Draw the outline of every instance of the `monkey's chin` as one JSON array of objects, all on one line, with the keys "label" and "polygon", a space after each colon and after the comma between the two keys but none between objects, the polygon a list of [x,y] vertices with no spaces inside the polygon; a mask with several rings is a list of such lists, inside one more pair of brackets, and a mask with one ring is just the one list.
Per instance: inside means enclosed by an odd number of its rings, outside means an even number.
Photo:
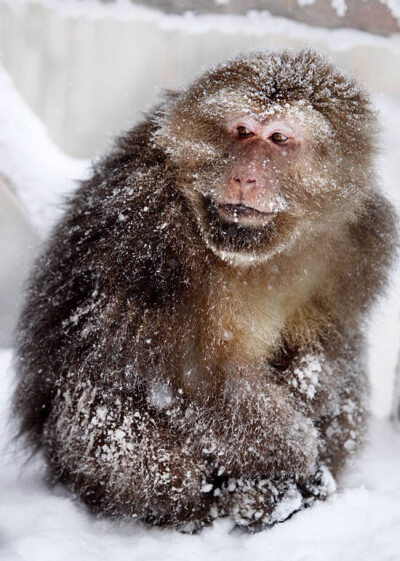
[{"label": "monkey's chin", "polygon": [[263,212],[242,204],[216,204],[215,207],[218,214],[222,221],[237,224],[238,227],[257,228],[261,228],[273,220],[276,215],[276,212]]},{"label": "monkey's chin", "polygon": [[[234,266],[250,266],[266,262],[273,256],[285,249],[287,240],[281,234],[281,228],[279,224],[282,218],[279,213],[267,214],[245,208],[228,208],[224,205],[218,205],[212,200],[203,196],[194,207],[204,242],[213,253],[222,260]],[[235,219],[239,211],[241,211],[241,221]]]}]

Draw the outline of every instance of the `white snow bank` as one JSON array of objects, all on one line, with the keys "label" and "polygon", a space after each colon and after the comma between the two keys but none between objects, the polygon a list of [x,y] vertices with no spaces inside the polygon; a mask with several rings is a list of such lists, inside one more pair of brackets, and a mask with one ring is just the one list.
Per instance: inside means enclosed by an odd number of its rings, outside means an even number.
[{"label": "white snow bank", "polygon": [[66,155],[58,149],[48,136],[45,126],[27,105],[12,83],[11,79],[0,63],[0,90],[1,94],[0,113],[0,173],[8,179],[16,190],[19,198],[24,205],[32,222],[43,235],[59,215],[62,196],[76,187],[76,180],[84,177],[87,172],[88,162],[84,160],[76,160]]},{"label": "white snow bank", "polygon": [[354,468],[345,476],[339,491],[326,502],[317,504],[309,510],[298,513],[288,521],[256,535],[232,533],[232,522],[224,518],[197,536],[182,535],[174,531],[144,528],[134,523],[123,526],[110,521],[97,519],[87,512],[84,506],[76,504],[63,488],[49,489],[42,480],[44,466],[41,460],[32,461],[23,466],[23,458],[15,459],[7,442],[11,430],[5,430],[12,375],[10,365],[11,351],[0,351],[0,358],[0,546],[1,561],[158,561],[259,561],[395,561],[400,559],[400,435],[396,434],[386,419],[372,422],[371,442]]}]

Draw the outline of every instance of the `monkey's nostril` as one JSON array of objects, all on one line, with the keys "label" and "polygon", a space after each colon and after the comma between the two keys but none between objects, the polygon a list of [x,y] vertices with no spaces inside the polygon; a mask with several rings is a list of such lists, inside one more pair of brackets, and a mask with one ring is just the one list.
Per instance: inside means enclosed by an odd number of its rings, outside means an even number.
[{"label": "monkey's nostril", "polygon": [[246,182],[246,184],[256,183],[256,179],[247,179]]},{"label": "monkey's nostril", "polygon": [[241,182],[240,177],[238,176],[233,176],[233,180],[239,183]]}]

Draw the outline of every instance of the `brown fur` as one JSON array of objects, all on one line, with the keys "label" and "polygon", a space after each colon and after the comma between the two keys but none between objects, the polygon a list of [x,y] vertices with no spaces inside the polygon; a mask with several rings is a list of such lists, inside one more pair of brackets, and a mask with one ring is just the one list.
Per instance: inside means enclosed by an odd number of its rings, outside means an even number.
[{"label": "brown fur", "polygon": [[[95,167],[92,178],[79,187],[34,269],[20,322],[16,363],[19,380],[14,403],[21,422],[21,430],[33,445],[43,448],[54,479],[62,481],[98,512],[114,516],[136,516],[148,522],[181,527],[190,521],[200,525],[215,515],[232,515],[238,524],[259,527],[279,520],[275,506],[282,500],[299,497],[298,509],[326,496],[326,467],[336,476],[360,444],[365,428],[366,375],[363,360],[363,319],[384,282],[393,251],[395,232],[393,209],[377,190],[372,163],[377,128],[375,116],[364,90],[313,52],[258,53],[233,60],[202,76],[186,90],[168,96],[155,112],[118,141],[115,151]],[[209,207],[210,186],[218,185],[234,160],[222,126],[223,119],[239,110],[258,115],[273,108],[291,113],[307,131],[306,148],[290,167],[283,162],[274,179],[286,198],[288,206],[262,231],[243,229],[221,223]]]}]

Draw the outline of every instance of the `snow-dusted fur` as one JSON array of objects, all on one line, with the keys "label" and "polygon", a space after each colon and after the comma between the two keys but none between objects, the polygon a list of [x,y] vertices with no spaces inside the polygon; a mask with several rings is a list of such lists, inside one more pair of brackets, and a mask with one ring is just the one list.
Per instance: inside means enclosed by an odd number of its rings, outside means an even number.
[{"label": "snow-dusted fur", "polygon": [[[44,449],[54,481],[62,481],[97,512],[119,517],[135,517],[154,524],[196,528],[220,515],[231,515],[237,524],[259,528],[281,520],[333,491],[334,479],[361,442],[365,429],[365,398],[367,393],[362,322],[373,300],[382,288],[393,251],[394,219],[390,205],[377,190],[372,160],[376,144],[376,119],[364,90],[314,52],[261,52],[235,59],[206,73],[187,89],[166,96],[165,101],[141,123],[118,140],[115,150],[95,167],[92,178],[81,185],[51,237],[33,272],[18,330],[16,411],[30,444]],[[240,111],[264,118],[278,111],[301,123],[308,136],[308,147],[295,166],[275,170],[281,208],[275,220],[260,230],[221,223],[211,210],[213,191],[233,162],[220,123]]]}]

